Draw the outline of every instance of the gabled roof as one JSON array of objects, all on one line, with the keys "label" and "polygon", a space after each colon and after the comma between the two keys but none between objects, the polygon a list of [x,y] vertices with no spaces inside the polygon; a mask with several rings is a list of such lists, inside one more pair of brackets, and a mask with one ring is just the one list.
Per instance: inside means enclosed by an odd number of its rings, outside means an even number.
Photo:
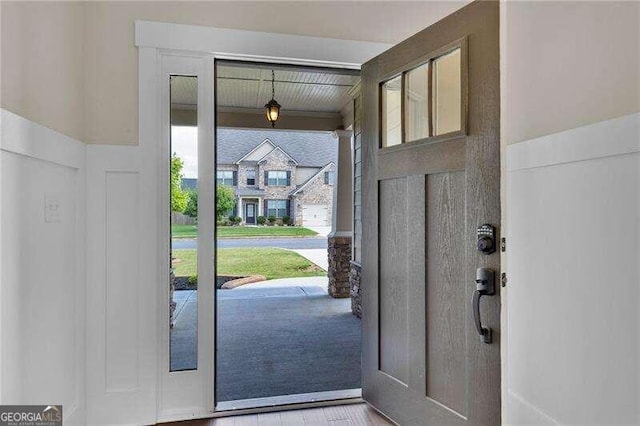
[{"label": "gabled roof", "polygon": [[243,157],[264,143],[267,139],[274,145],[279,147],[296,161],[301,167],[322,167],[328,163],[337,161],[338,141],[328,132],[311,132],[253,129],[218,128],[216,133],[217,151],[217,164],[235,164]]},{"label": "gabled roof", "polygon": [[276,147],[256,162],[260,163],[265,160],[265,159],[276,151],[280,151],[281,152],[293,162],[293,163],[297,165],[298,163],[297,161],[281,148],[279,147],[280,146]]},{"label": "gabled roof", "polygon": [[305,187],[317,177],[323,173],[332,165],[334,165],[334,162],[329,162],[331,163],[326,164],[323,168],[313,175],[306,181],[300,186],[290,193],[291,196],[296,195],[301,192]]},{"label": "gabled roof", "polygon": [[270,144],[274,149],[277,146],[268,138],[266,138],[263,142],[257,145],[247,153],[240,158],[234,163],[238,164],[243,161],[247,158],[249,157],[261,147],[266,144]]}]

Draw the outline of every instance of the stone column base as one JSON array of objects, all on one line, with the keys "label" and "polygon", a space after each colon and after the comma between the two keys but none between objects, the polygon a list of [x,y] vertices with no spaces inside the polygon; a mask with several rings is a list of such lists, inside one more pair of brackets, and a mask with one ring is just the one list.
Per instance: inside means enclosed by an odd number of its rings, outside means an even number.
[{"label": "stone column base", "polygon": [[362,307],[361,284],[361,266],[355,262],[351,262],[350,265],[349,281],[350,287],[351,305],[352,313],[359,318],[363,317],[362,316]]},{"label": "stone column base", "polygon": [[338,298],[345,298],[350,297],[349,274],[351,255],[351,237],[337,236],[328,236],[328,292],[331,297]]}]

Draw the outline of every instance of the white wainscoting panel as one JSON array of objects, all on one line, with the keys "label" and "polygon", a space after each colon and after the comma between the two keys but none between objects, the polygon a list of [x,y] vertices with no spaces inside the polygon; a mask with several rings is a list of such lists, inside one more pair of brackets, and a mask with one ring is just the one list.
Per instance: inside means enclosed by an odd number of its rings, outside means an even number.
[{"label": "white wainscoting panel", "polygon": [[507,374],[506,424],[578,424],[619,425],[640,424],[640,114],[634,114],[510,146],[507,153],[507,213],[508,283],[506,291]]},{"label": "white wainscoting panel", "polygon": [[106,172],[106,206],[120,206],[120,208],[106,208],[106,217],[105,231],[106,271],[105,307],[106,315],[106,384],[107,392],[125,392],[138,389],[138,358],[137,343],[139,339],[138,330],[135,326],[139,301],[137,289],[137,278],[139,274],[139,242],[137,233],[139,212],[139,184],[138,173],[130,172]]},{"label": "white wainscoting panel", "polygon": [[157,363],[157,292],[159,287],[157,279],[157,207],[156,162],[144,155],[142,146],[118,146],[88,145],[87,150],[87,326],[87,384],[88,392],[87,419],[89,424],[152,424],[156,422]]},{"label": "white wainscoting panel", "polygon": [[0,296],[0,404],[63,404],[64,424],[85,425],[85,283],[85,173],[86,149],[84,144],[2,109],[0,158],[1,166],[1,252],[2,262]]}]

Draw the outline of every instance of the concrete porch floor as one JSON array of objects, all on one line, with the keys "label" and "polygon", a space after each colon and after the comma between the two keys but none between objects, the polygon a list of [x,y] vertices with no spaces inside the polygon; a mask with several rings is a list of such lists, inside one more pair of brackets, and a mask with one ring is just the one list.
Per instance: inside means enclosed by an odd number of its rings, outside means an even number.
[{"label": "concrete porch floor", "polygon": [[[350,312],[350,299],[332,299],[326,293],[326,277],[296,279],[274,280],[229,290],[217,290],[218,307],[216,392],[218,402],[244,399],[361,388],[360,375],[361,333],[360,320]],[[196,343],[197,291],[175,291],[177,320],[171,335],[171,370],[193,369],[196,365]]]}]

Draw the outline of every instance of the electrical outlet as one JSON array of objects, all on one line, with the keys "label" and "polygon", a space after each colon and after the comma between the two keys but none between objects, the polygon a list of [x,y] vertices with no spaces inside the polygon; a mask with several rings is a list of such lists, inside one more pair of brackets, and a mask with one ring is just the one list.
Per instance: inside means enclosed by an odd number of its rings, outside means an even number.
[{"label": "electrical outlet", "polygon": [[55,222],[61,222],[61,206],[60,199],[57,195],[47,194],[45,196],[45,207],[44,218],[46,223]]}]

